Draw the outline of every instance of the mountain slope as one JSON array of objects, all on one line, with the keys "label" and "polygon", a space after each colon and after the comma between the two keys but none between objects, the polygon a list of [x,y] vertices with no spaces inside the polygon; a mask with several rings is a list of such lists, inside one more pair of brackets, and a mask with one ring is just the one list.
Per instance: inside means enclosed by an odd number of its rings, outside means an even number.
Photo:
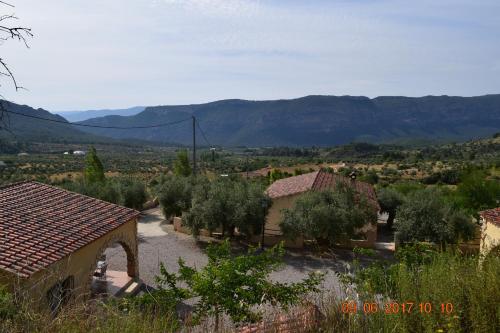
[{"label": "mountain slope", "polygon": [[[5,140],[49,142],[91,142],[97,140],[110,140],[97,137],[95,135],[80,131],[73,126],[52,122],[43,121],[14,114],[10,113],[5,113],[5,124],[0,125],[0,137]],[[34,109],[25,105],[19,105],[11,102],[0,100],[5,110],[28,115],[38,117],[60,121],[67,122],[63,117],[51,113],[42,109]]]},{"label": "mountain slope", "polygon": [[69,121],[72,122],[82,121],[93,118],[106,116],[110,115],[114,115],[129,116],[137,114],[143,111],[146,107],[137,106],[139,107],[133,107],[125,109],[106,109],[98,110],[76,111],[66,111],[54,112],[63,117]]},{"label": "mountain slope", "polygon": [[[310,96],[289,100],[260,101],[226,100],[203,104],[192,105],[148,107],[142,112],[133,116],[109,116],[91,119],[81,122],[87,124],[125,126],[144,126],[180,120],[195,115],[211,143],[229,146],[243,145],[254,146],[271,146],[288,145],[299,146],[322,145],[337,145],[354,141],[385,142],[404,139],[463,140],[487,136],[500,130],[500,95],[487,95],[476,97],[429,96],[417,98],[403,97],[379,97],[375,98],[344,96]],[[83,129],[92,133],[117,138],[137,138],[149,140],[189,143],[191,139],[191,126],[188,121],[171,127],[125,131],[113,130]]]}]

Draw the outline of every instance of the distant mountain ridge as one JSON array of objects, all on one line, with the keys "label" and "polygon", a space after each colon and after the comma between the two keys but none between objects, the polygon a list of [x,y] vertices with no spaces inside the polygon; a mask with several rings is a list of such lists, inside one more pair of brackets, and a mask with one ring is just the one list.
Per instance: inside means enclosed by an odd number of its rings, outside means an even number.
[{"label": "distant mountain ridge", "polygon": [[[0,139],[8,140],[23,141],[54,142],[85,142],[102,141],[103,138],[90,133],[83,132],[71,125],[62,123],[43,121],[19,115],[20,114],[63,122],[67,122],[67,120],[59,115],[55,115],[43,109],[35,109],[26,105],[20,105],[4,100],[0,100],[0,102],[5,110],[13,112],[5,114],[5,126],[0,126]],[[109,141],[109,137],[104,139]]]},{"label": "distant mountain ridge", "polygon": [[[310,96],[287,100],[252,101],[235,99],[218,101],[204,104],[147,107],[144,111],[132,116],[107,116],[86,120],[80,123],[104,126],[145,126],[181,120],[195,115],[211,143],[210,144],[232,146],[323,146],[345,144],[353,141],[376,142],[387,142],[414,139],[441,140],[465,140],[488,136],[500,130],[500,94],[473,97],[436,96],[414,97],[384,96],[371,99],[363,96]],[[163,142],[175,142],[187,144],[191,141],[191,125],[185,122],[174,126],[149,129],[119,130],[84,128],[85,132],[116,138],[135,138]],[[198,140],[204,145],[203,139],[199,135]]]},{"label": "distant mountain ridge", "polygon": [[138,107],[134,107],[123,109],[103,109],[97,110],[75,111],[65,111],[53,112],[67,119],[70,122],[75,122],[82,121],[93,118],[106,116],[111,115],[115,115],[128,116],[137,114],[144,111],[145,107],[141,106],[136,106]]}]

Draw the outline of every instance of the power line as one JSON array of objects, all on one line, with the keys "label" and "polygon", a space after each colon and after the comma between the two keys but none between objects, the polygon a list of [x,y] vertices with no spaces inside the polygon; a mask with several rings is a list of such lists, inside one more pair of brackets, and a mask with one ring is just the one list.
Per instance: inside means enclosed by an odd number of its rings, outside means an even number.
[{"label": "power line", "polygon": [[207,138],[203,130],[200,125],[198,120],[195,117],[195,120],[200,131],[202,135],[202,136],[206,142],[209,146],[212,146],[210,142]]},{"label": "power line", "polygon": [[97,128],[106,129],[118,129],[122,130],[133,129],[140,129],[155,128],[169,126],[181,123],[192,119],[191,117],[177,121],[172,122],[153,125],[145,126],[133,126],[129,127],[109,126],[102,126],[96,125],[82,124],[70,122],[60,121],[62,120],[51,119],[30,115],[25,114],[7,110],[1,111],[25,117],[51,122],[74,126],[85,127]]}]

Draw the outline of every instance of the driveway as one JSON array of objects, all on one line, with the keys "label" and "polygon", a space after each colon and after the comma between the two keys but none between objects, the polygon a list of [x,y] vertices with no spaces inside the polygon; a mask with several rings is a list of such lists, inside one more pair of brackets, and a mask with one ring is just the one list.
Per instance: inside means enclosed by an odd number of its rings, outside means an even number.
[{"label": "driveway", "polygon": [[[162,261],[168,270],[177,272],[179,267],[177,261],[180,256],[189,266],[203,267],[207,262],[207,257],[201,245],[191,236],[175,232],[172,225],[167,223],[161,214],[160,209],[156,208],[144,212],[138,224],[139,240],[139,260],[140,278],[148,285],[155,286],[155,276],[159,274],[159,265]],[[282,282],[297,282],[308,276],[309,272],[320,271],[326,273],[323,289],[328,290],[338,290],[339,284],[335,272],[345,272],[345,264],[352,260],[352,250],[336,250],[329,255],[323,258],[318,257],[304,251],[290,252],[285,255],[283,268],[271,274],[271,279]],[[126,270],[126,254],[119,244],[106,251],[110,270]]]}]

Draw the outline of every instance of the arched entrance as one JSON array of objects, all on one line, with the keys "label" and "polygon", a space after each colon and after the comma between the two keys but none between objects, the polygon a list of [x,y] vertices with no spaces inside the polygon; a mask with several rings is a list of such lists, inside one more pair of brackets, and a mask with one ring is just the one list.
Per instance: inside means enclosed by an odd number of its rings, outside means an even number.
[{"label": "arched entrance", "polygon": [[125,237],[113,237],[103,245],[98,252],[91,269],[91,294],[94,296],[121,296],[130,285],[139,280],[138,262],[137,255],[137,243],[136,239],[128,239]]}]

